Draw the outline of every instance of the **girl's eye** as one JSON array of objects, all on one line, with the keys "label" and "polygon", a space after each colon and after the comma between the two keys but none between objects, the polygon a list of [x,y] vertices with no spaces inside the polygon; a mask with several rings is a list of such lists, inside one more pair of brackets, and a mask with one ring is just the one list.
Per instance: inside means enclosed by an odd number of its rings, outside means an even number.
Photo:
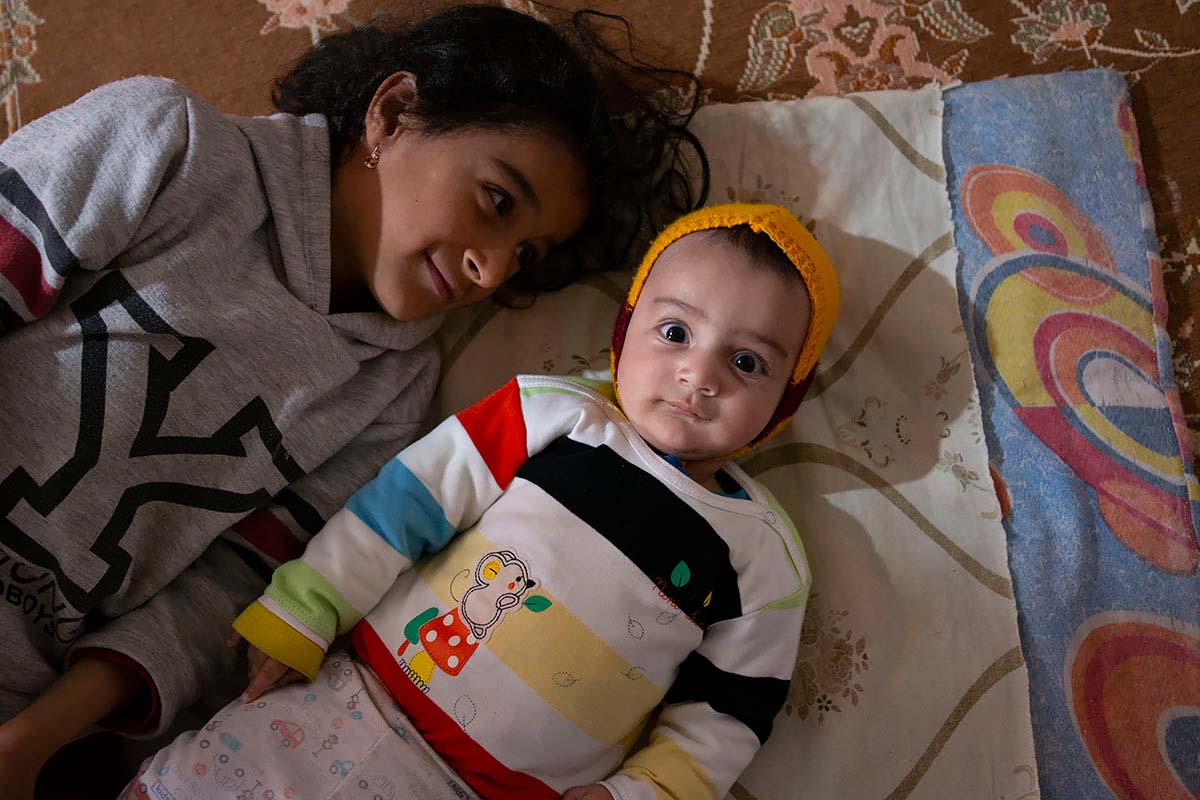
[{"label": "girl's eye", "polygon": [[669,342],[676,343],[686,343],[687,339],[687,331],[683,326],[677,323],[667,323],[659,327],[660,335]]},{"label": "girl's eye", "polygon": [[538,254],[536,248],[526,244],[521,244],[517,250],[517,258],[519,267],[523,268],[535,263],[538,259]]},{"label": "girl's eye", "polygon": [[742,352],[734,356],[733,362],[735,367],[740,371],[746,373],[765,372],[765,370],[757,357],[750,353]]},{"label": "girl's eye", "polygon": [[513,201],[509,195],[501,190],[491,187],[486,187],[491,198],[497,214],[502,217],[506,215],[511,209],[513,205]]}]

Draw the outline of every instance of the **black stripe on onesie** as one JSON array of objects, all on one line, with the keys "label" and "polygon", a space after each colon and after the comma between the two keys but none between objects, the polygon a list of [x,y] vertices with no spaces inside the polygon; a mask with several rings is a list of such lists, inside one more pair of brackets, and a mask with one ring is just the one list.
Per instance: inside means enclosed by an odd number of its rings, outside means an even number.
[{"label": "black stripe on onesie", "polygon": [[658,590],[701,628],[742,614],[736,572],[731,564],[728,545],[699,514],[652,475],[625,460],[607,446],[592,447],[563,436],[526,462],[516,475],[536,485],[616,547],[645,574]]},{"label": "black stripe on onesie", "polygon": [[774,718],[786,700],[790,681],[768,677],[750,677],[724,671],[697,652],[692,652],[682,664],[677,677],[664,698],[666,705],[690,702],[705,702],[718,712],[734,717],[752,730],[762,745],[771,733]]}]

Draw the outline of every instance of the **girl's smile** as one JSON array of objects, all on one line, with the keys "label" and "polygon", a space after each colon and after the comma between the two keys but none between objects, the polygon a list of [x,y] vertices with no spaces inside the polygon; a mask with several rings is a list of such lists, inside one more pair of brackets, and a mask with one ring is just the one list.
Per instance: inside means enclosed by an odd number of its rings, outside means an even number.
[{"label": "girl's smile", "polygon": [[430,277],[434,289],[444,302],[448,304],[452,303],[459,292],[454,285],[450,283],[444,272],[440,271],[426,250],[425,256]]}]

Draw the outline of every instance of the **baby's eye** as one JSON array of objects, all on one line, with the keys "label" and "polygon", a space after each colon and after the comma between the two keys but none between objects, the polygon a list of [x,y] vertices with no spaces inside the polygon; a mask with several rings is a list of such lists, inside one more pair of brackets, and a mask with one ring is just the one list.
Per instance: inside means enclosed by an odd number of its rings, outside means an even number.
[{"label": "baby's eye", "polygon": [[509,195],[501,190],[493,187],[486,187],[498,215],[502,217],[506,215],[511,209],[513,205],[513,201]]},{"label": "baby's eye", "polygon": [[538,253],[535,247],[525,244],[520,244],[517,250],[517,258],[519,267],[526,267],[534,263],[538,260]]},{"label": "baby's eye", "polygon": [[760,372],[765,373],[765,368],[760,359],[751,353],[746,352],[742,352],[735,355],[733,359],[734,366],[741,372],[748,373]]},{"label": "baby's eye", "polygon": [[687,330],[681,325],[677,323],[666,323],[660,326],[659,331],[663,338],[672,343],[686,343],[687,339]]}]

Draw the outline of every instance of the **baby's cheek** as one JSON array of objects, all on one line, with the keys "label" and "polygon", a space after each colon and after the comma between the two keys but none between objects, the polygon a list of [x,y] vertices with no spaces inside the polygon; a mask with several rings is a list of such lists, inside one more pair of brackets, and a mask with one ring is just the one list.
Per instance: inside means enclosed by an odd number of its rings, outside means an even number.
[{"label": "baby's cheek", "polygon": [[669,453],[679,447],[679,431],[672,428],[671,420],[661,419],[644,419],[640,425],[635,421],[634,426],[649,445],[661,451]]}]

